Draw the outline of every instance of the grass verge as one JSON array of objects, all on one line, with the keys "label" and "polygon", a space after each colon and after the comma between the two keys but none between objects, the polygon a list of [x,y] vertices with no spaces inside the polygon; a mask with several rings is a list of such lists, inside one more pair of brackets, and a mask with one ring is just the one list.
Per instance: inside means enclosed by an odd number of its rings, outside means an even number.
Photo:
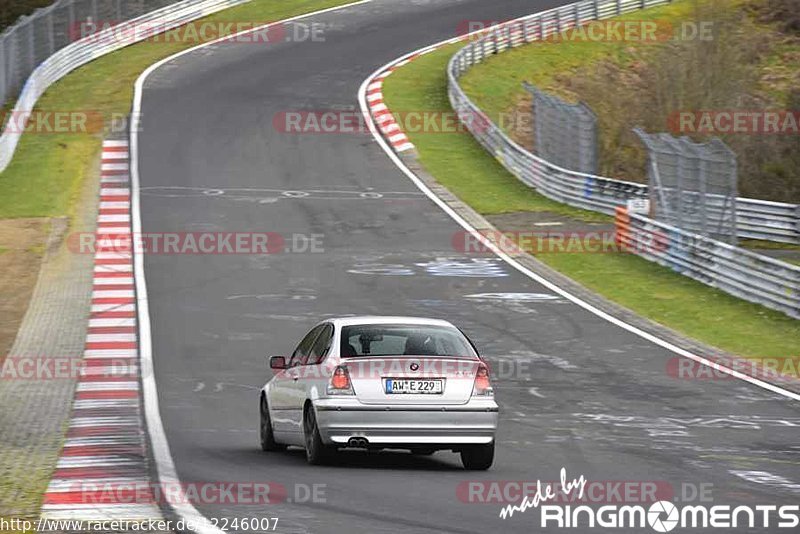
[{"label": "grass verge", "polygon": [[[800,322],[774,311],[746,302],[677,274],[665,268],[629,254],[550,253],[538,254],[537,258],[599,294],[628,308],[639,314],[708,344],[748,358],[800,356]],[[451,134],[408,132],[409,139],[416,145],[422,165],[442,184],[477,211],[484,215],[522,211],[552,211],[582,220],[596,220],[597,215],[570,208],[546,199],[520,182],[507,171],[468,134]],[[453,112],[447,99],[445,67],[450,57],[458,48],[457,44],[423,56],[394,72],[384,82],[384,100],[393,112],[424,110],[428,112]],[[572,58],[576,62],[592,62],[591,53]],[[543,69],[552,68],[555,63],[542,64]]]}]

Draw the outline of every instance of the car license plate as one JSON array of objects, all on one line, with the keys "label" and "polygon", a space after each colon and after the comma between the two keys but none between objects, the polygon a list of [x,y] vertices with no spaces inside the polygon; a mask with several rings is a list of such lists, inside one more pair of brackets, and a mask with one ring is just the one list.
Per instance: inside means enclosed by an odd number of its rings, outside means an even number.
[{"label": "car license plate", "polygon": [[385,390],[386,394],[442,394],[443,390],[444,380],[440,379],[399,379],[389,378],[385,380]]}]

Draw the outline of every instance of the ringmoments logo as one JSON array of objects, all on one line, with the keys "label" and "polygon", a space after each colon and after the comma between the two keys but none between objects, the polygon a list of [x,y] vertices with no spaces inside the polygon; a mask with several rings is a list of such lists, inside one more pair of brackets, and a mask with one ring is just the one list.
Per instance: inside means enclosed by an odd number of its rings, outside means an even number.
[{"label": "ringmoments logo", "polygon": [[657,532],[668,532],[674,529],[677,525],[679,521],[679,512],[676,506],[670,502],[666,501],[660,501],[651,505],[648,511],[647,518],[648,524]]},{"label": "ringmoments logo", "polygon": [[711,528],[716,529],[746,528],[773,532],[777,529],[796,529],[800,524],[800,505],[717,505],[689,502],[682,490],[684,501],[677,504],[666,500],[660,500],[649,504],[609,504],[593,508],[588,504],[556,504],[559,494],[574,495],[573,501],[581,502],[589,482],[582,474],[579,478],[567,479],[566,468],[561,468],[559,484],[537,482],[535,492],[523,496],[519,503],[504,505],[498,515],[503,520],[532,509],[539,509],[539,526],[550,531],[556,529],[623,528],[662,533],[685,529]]}]

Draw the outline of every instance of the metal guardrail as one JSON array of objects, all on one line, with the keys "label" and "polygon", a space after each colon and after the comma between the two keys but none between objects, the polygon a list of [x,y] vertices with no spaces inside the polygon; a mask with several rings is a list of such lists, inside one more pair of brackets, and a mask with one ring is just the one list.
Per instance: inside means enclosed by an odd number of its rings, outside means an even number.
[{"label": "metal guardrail", "polygon": [[[508,169],[522,181],[549,198],[572,206],[613,215],[616,207],[631,199],[648,197],[648,185],[566,170],[538,157],[513,141],[470,100],[457,81],[471,66],[481,62],[486,58],[520,45],[542,39],[590,21],[603,19],[649,7],[670,3],[671,0],[585,0],[500,25],[470,43],[455,54],[448,64],[448,92],[451,105],[459,117],[484,117],[479,126],[464,122],[474,137]],[[737,198],[737,233],[740,238],[759,239],[790,243],[800,243],[800,205],[765,201],[745,198]],[[714,210],[713,200],[708,209]]]},{"label": "metal guardrail", "polygon": [[[12,113],[13,120],[8,121],[0,138],[0,173],[6,169],[12,158],[29,116],[41,95],[54,83],[75,69],[101,56],[211,14],[250,0],[110,0],[59,0],[49,7],[38,10],[30,16],[22,17],[16,24],[0,34],[0,103],[11,97],[24,82]],[[125,23],[133,28],[121,37],[114,26],[76,40],[75,35],[82,23],[93,21]]]},{"label": "metal guardrail", "polygon": [[624,208],[617,208],[616,216],[617,241],[622,248],[679,273],[743,299],[780,311],[794,318],[800,319],[800,267],[783,262],[670,226],[639,215],[630,213]]}]

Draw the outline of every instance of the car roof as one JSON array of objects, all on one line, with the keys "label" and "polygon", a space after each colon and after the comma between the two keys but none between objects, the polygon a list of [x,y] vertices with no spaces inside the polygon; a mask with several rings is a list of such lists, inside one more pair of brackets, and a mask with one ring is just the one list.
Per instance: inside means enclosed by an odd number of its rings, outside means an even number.
[{"label": "car roof", "polygon": [[419,317],[395,316],[355,316],[349,317],[330,318],[322,322],[332,322],[338,327],[354,325],[385,324],[397,324],[442,326],[455,327],[451,323],[445,320]]}]

